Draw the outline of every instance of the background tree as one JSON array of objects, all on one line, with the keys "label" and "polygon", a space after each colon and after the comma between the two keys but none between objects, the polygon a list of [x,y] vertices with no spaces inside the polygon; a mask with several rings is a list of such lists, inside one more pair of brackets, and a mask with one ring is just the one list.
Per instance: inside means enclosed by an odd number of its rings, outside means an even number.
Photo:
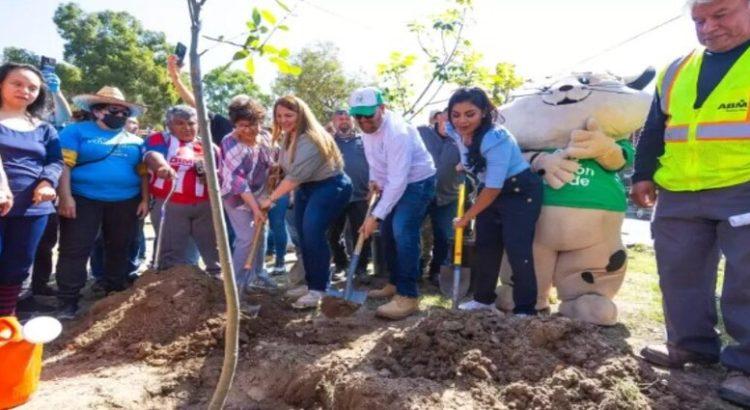
[{"label": "background tree", "polygon": [[[142,121],[149,124],[157,124],[162,122],[165,109],[176,100],[176,95],[170,86],[166,70],[166,58],[171,51],[171,47],[166,41],[163,33],[145,30],[137,19],[125,12],[104,11],[93,13],[86,13],[74,2],[59,5],[53,19],[64,42],[64,58],[80,70],[80,77],[85,79],[75,92],[95,92],[105,85],[116,86],[122,90],[128,99],[148,106],[149,108]],[[68,84],[62,79],[67,92],[73,84]]]},{"label": "background tree", "polygon": [[272,98],[261,91],[257,84],[255,84],[247,72],[239,70],[225,70],[221,67],[212,70],[203,77],[204,91],[204,96],[207,101],[207,107],[210,112],[217,113],[226,114],[228,103],[233,96],[240,94],[247,94],[266,106],[272,104]]},{"label": "background tree", "polygon": [[[451,5],[444,11],[431,17],[429,21],[408,23],[408,28],[415,36],[421,52],[419,56],[412,54],[404,55],[397,52],[391,54],[389,61],[378,65],[377,70],[379,81],[391,106],[400,111],[409,121],[431,105],[444,104],[444,100],[435,100],[446,93],[445,86],[451,84],[455,86],[481,86],[489,91],[495,103],[502,103],[512,89],[522,84],[524,80],[515,73],[515,67],[508,63],[499,63],[492,69],[481,66],[482,54],[474,50],[471,41],[465,37],[466,26],[471,22],[471,14],[473,10],[472,0],[453,0]],[[413,71],[418,62],[424,62],[430,74],[423,83],[417,85],[419,76],[415,75]]]},{"label": "background tree", "polygon": [[332,43],[324,42],[305,47],[299,52],[292,55],[290,59],[292,63],[300,68],[300,75],[281,74],[275,81],[272,87],[273,93],[279,96],[292,93],[305,101],[316,116],[322,123],[326,123],[332,112],[339,107],[346,104],[347,98],[352,91],[363,84],[361,80],[347,75],[338,56],[338,50]]},{"label": "background tree", "polygon": [[[69,97],[76,94],[83,92],[82,87],[81,73],[78,68],[67,63],[58,61],[56,65],[56,73],[60,78],[63,86],[62,90],[65,95]],[[3,48],[2,63],[9,62],[23,63],[32,65],[38,67],[40,62],[41,56],[31,51],[22,48],[10,47]]]}]

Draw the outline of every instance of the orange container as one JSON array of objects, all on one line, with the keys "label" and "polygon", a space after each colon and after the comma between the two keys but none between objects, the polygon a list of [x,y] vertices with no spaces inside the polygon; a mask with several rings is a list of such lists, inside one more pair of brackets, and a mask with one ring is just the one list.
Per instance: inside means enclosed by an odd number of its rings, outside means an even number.
[{"label": "orange container", "polygon": [[33,344],[23,339],[22,327],[15,317],[0,317],[0,409],[6,409],[21,405],[28,401],[31,395],[37,388],[41,372],[43,344]]}]

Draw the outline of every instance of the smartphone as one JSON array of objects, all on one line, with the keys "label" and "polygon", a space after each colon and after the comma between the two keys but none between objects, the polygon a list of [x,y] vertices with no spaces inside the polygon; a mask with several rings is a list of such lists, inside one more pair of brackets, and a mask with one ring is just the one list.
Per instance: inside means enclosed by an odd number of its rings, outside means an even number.
[{"label": "smartphone", "polygon": [[44,56],[42,56],[40,60],[40,65],[39,65],[41,72],[55,73],[56,59],[50,57]]},{"label": "smartphone", "polygon": [[187,49],[185,45],[183,43],[179,42],[178,42],[175,48],[174,54],[178,57],[178,64],[179,66],[183,66],[186,53]]}]

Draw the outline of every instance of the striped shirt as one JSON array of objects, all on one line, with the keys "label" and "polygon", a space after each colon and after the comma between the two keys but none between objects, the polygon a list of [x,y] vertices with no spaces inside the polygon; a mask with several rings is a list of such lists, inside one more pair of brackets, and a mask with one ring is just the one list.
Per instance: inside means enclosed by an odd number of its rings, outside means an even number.
[{"label": "striped shirt", "polygon": [[236,207],[244,206],[240,194],[244,193],[251,193],[256,194],[261,192],[265,186],[269,169],[272,164],[272,154],[273,150],[270,146],[270,137],[264,133],[258,134],[256,145],[250,146],[240,142],[232,132],[222,138],[221,145],[222,162],[220,167],[221,183],[221,195],[232,205]]}]

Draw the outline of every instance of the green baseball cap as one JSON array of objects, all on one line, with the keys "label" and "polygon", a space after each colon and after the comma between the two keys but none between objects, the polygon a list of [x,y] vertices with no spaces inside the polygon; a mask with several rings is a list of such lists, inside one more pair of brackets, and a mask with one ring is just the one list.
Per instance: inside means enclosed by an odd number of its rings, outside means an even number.
[{"label": "green baseball cap", "polygon": [[378,107],[384,103],[382,92],[378,89],[374,87],[366,87],[355,90],[351,95],[348,102],[350,107],[349,111],[350,115],[360,115],[369,116],[374,115]]}]

